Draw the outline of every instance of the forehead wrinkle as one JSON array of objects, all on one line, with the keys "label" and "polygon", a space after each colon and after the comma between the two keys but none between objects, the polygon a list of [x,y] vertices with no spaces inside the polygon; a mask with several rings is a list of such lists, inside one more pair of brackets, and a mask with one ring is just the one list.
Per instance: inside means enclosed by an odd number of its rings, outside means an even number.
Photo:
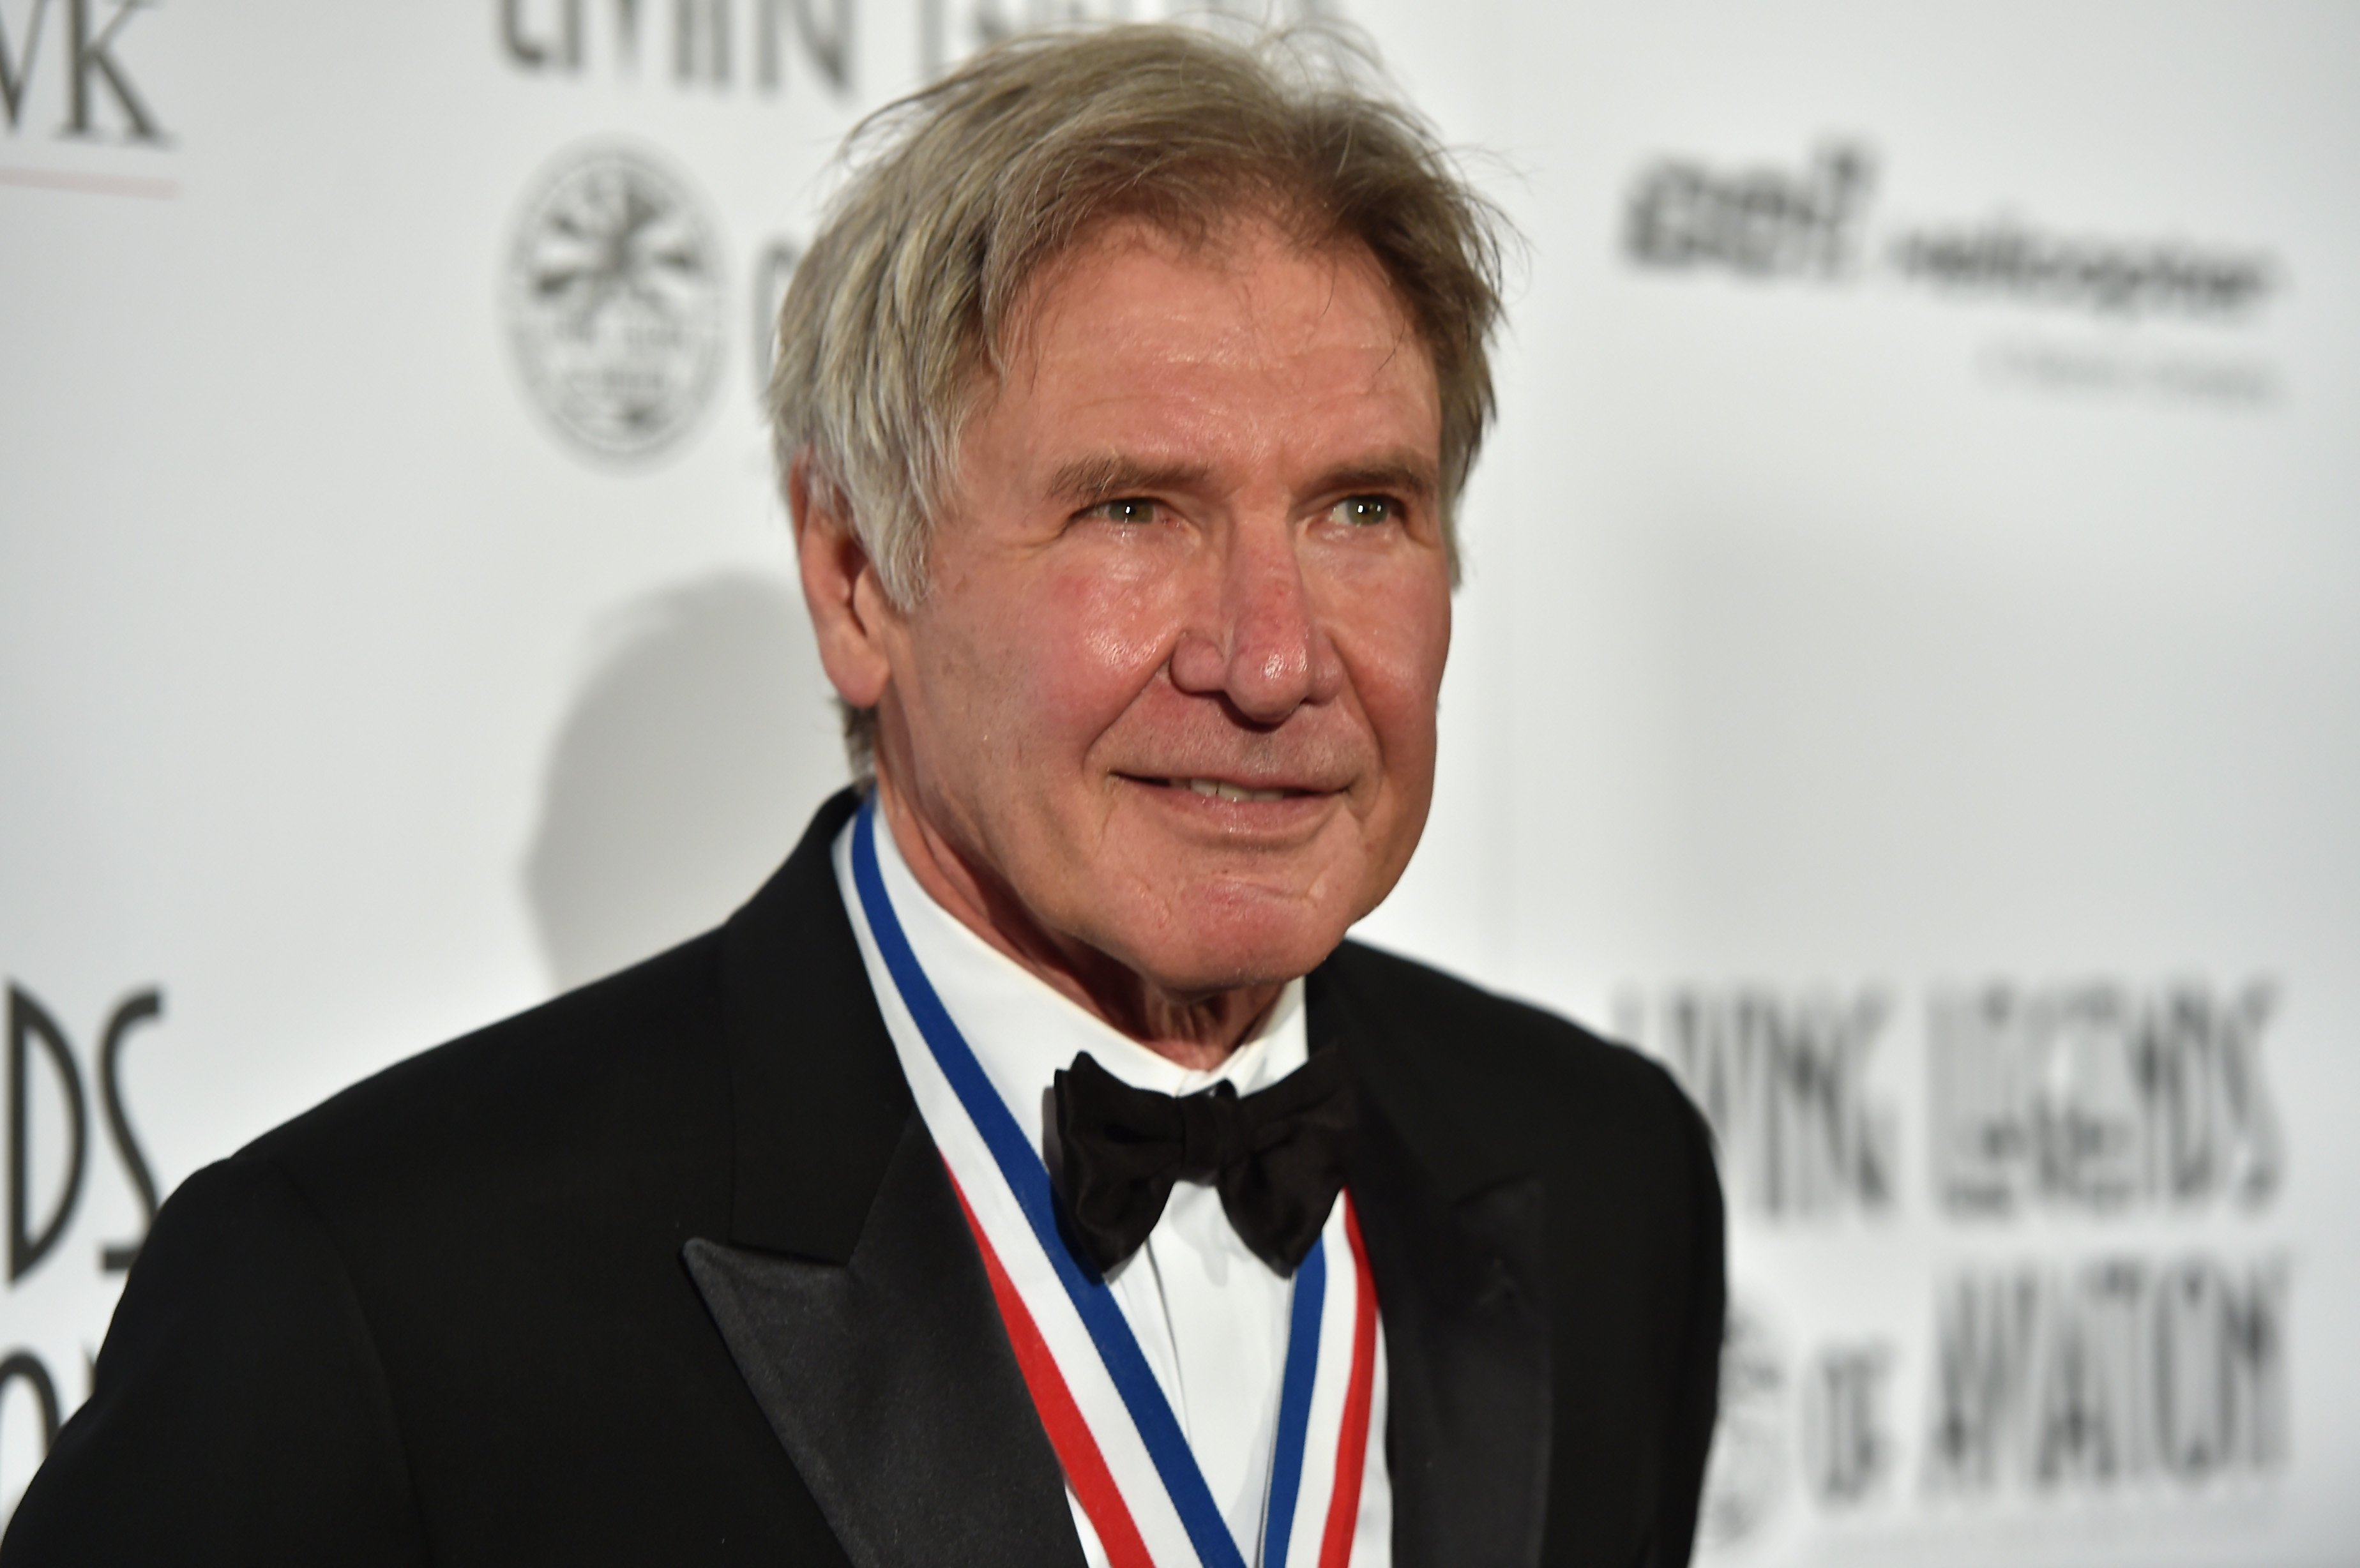
[{"label": "forehead wrinkle", "polygon": [[[1056,321],[1072,303],[1060,298],[1097,264],[1118,263],[1126,254],[1202,269],[1234,289],[1248,318],[1264,315],[1268,303],[1260,286],[1269,265],[1294,262],[1320,266],[1327,274],[1321,303],[1302,328],[1306,348],[1339,308],[1345,272],[1351,269],[1366,284],[1383,320],[1382,355],[1369,366],[1363,386],[1375,388],[1399,358],[1404,334],[1424,343],[1391,279],[1365,246],[1307,239],[1265,216],[1244,212],[1203,234],[1183,234],[1144,217],[1121,217],[1082,235],[1038,266],[1002,321],[997,364],[982,368],[972,408],[982,415],[1015,384],[1037,392],[1049,376],[1048,354]],[[1201,464],[1190,469],[1114,452],[1061,465],[1053,478],[1054,493],[1088,504],[1116,497],[1129,488],[1152,490],[1199,483],[1210,474]],[[1265,354],[1274,344],[1247,323],[1234,323],[1221,346],[1200,345],[1197,356],[1228,363],[1244,343],[1229,342],[1241,330],[1249,340],[1260,335]]]}]

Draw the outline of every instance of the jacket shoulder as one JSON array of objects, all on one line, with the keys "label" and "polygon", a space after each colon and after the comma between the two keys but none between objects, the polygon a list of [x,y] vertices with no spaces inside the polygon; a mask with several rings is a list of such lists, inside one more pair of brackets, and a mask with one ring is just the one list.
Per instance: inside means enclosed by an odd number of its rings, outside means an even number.
[{"label": "jacket shoulder", "polygon": [[143,1247],[94,1365],[93,1394],[65,1426],[12,1518],[0,1558],[6,1564],[332,1561],[374,1568],[426,1563],[425,1542],[388,1390],[362,1310],[331,1244],[300,1198],[268,1161],[243,1154],[197,1171],[170,1197]]},{"label": "jacket shoulder", "polygon": [[1323,988],[1370,1084],[1456,1197],[1525,1175],[1540,1179],[1546,1219],[1554,1408],[1550,1519],[1545,1562],[1596,1550],[1588,1521],[1627,1518],[1636,1505],[1637,1561],[1674,1563],[1687,1561],[1713,1422],[1725,1299],[1723,1209],[1709,1130],[1688,1097],[1663,1065],[1545,1009],[1500,996],[1420,964],[1350,944],[1322,968]]},{"label": "jacket shoulder", "polygon": [[1328,996],[1341,1005],[1366,1051],[1453,1103],[1466,1103],[1492,1125],[1523,1127],[1539,1121],[1564,1133],[1578,1127],[1621,1127],[1643,1143],[1666,1142],[1683,1152],[1705,1133],[1689,1100],[1662,1063],[1546,1008],[1500,995],[1425,964],[1349,941],[1318,972]]}]

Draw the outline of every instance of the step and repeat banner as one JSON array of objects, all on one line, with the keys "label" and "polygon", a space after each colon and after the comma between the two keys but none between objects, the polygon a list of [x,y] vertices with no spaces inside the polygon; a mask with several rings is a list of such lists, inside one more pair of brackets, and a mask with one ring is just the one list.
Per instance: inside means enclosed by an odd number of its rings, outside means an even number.
[{"label": "step and repeat banner", "polygon": [[[1366,934],[1573,1014],[1666,1060],[1713,1124],[1731,1204],[1732,1307],[1701,1552],[1710,1563],[2335,1564],[2360,1552],[2360,11],[2329,5],[1530,5],[1346,0],[1357,25],[1522,230],[1496,439],[1472,488],[1436,816],[1417,864]],[[855,120],[1006,29],[1074,13],[1022,0],[470,0],[402,8],[168,0],[0,0],[0,979],[5,982],[6,1281],[0,1290],[0,1507],[8,1507],[88,1387],[92,1356],[157,1203],[192,1171],[368,1071],[693,934],[752,890],[845,768],[792,573],[758,406],[770,319]]]}]

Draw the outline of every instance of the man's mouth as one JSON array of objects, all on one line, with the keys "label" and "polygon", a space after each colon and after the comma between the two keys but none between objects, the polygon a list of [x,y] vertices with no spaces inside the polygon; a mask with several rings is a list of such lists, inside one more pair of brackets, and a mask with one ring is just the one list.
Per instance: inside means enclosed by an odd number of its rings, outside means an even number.
[{"label": "man's mouth", "polygon": [[1215,779],[1201,778],[1166,779],[1170,787],[1186,789],[1199,795],[1231,801],[1276,801],[1309,792],[1303,790],[1280,788],[1256,789]]},{"label": "man's mouth", "polygon": [[1306,788],[1292,787],[1251,787],[1222,779],[1204,777],[1161,777],[1131,775],[1134,781],[1153,786],[1187,791],[1205,798],[1231,802],[1275,802],[1326,792]]}]

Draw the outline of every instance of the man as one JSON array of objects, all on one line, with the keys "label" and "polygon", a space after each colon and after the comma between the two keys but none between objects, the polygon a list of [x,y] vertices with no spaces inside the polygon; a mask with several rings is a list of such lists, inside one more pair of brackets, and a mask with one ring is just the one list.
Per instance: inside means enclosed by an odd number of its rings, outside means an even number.
[{"label": "man", "polygon": [[778,876],[718,932],[369,1081],[189,1181],[166,1208],[128,1284],[85,1405],[27,1492],[5,1544],[6,1568],[52,1563],[1317,1564],[1668,1563],[1686,1560],[1711,1420],[1722,1302],[1720,1197],[1701,1126],[1661,1071],[1559,1020],[1342,940],[1401,876],[1427,814],[1454,565],[1451,510],[1489,413],[1485,343],[1497,310],[1488,219],[1415,120],[1334,82],[1187,31],[1129,27],[1004,45],[902,107],[836,206],[783,306],[775,413],[803,578],[824,659],[874,781],[827,804]]}]

